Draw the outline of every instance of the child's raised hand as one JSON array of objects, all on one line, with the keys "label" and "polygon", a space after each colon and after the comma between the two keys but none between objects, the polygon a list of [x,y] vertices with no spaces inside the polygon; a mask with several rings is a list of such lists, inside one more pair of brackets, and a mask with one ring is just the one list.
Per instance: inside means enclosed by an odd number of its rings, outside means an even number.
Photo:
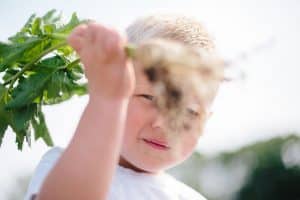
[{"label": "child's raised hand", "polygon": [[135,82],[134,70],[131,62],[127,58],[124,50],[124,46],[126,42],[126,39],[120,36],[118,32],[102,25],[94,23],[90,23],[81,25],[75,28],[68,38],[68,42],[79,55],[84,67],[85,74],[88,80],[88,87],[90,98],[102,98],[110,100],[120,100],[128,97],[133,93]]}]

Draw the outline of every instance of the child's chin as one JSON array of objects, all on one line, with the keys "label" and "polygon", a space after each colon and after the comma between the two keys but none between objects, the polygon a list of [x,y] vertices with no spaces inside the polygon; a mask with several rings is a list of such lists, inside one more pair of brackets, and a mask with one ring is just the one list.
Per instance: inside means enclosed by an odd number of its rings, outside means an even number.
[{"label": "child's chin", "polygon": [[151,173],[156,174],[154,173],[159,173],[166,170],[166,169],[170,168],[170,166],[166,166],[161,164],[156,164],[150,163],[152,164],[148,163],[144,163],[140,165],[139,164],[139,168],[143,170],[144,172]]}]

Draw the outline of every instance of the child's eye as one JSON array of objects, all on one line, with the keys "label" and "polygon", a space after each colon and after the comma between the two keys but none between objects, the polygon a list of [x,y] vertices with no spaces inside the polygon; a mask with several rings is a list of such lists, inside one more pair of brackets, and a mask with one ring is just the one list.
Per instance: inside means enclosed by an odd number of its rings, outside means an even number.
[{"label": "child's eye", "polygon": [[196,117],[199,116],[199,113],[190,108],[187,108],[188,113]]},{"label": "child's eye", "polygon": [[140,96],[147,99],[148,100],[153,101],[155,97],[151,95],[145,94],[141,94],[137,96]]},{"label": "child's eye", "polygon": [[196,117],[200,116],[200,113],[198,112],[200,108],[199,107],[200,105],[195,103],[191,103],[187,108],[187,110],[188,114],[193,115],[191,116]]}]

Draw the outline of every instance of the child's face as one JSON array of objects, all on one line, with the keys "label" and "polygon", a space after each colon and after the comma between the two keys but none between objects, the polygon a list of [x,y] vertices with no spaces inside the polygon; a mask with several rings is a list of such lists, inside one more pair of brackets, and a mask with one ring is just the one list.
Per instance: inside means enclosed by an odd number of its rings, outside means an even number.
[{"label": "child's face", "polygon": [[[195,116],[194,119],[190,119],[190,129],[182,132],[174,132],[170,133],[165,131],[166,121],[162,115],[159,112],[150,97],[145,95],[154,95],[153,90],[145,75],[141,71],[137,66],[135,69],[136,77],[136,87],[134,93],[129,102],[128,112],[125,133],[121,152],[121,156],[119,164],[125,167],[133,169],[137,171],[143,171],[155,173],[171,167],[181,162],[191,155],[197,144],[198,139],[201,134],[205,120],[201,120]],[[148,141],[164,143],[162,147],[158,145],[152,144]],[[195,107],[193,107],[193,111],[197,111]],[[194,106],[196,102],[191,102]]]}]

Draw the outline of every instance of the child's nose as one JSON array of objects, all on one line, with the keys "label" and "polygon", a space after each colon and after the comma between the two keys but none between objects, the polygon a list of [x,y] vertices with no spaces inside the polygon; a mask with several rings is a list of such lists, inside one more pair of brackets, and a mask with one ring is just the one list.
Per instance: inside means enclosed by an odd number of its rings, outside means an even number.
[{"label": "child's nose", "polygon": [[160,113],[158,111],[153,120],[152,127],[155,128],[163,128],[164,125],[165,127],[165,121],[164,116]]}]

